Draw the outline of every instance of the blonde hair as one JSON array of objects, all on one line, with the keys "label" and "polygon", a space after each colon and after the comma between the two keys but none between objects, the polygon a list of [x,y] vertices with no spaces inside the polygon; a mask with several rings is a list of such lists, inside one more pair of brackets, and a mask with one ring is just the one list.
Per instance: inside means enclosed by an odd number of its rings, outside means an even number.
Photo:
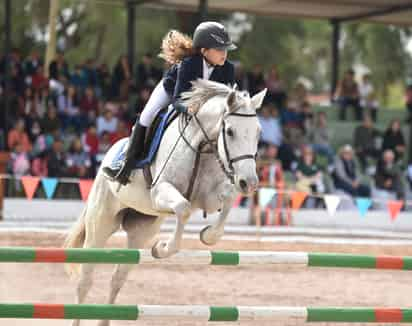
[{"label": "blonde hair", "polygon": [[189,36],[182,33],[176,30],[170,30],[163,39],[161,47],[161,53],[158,55],[167,62],[172,65],[180,62],[186,57],[194,54],[193,44],[192,40]]}]

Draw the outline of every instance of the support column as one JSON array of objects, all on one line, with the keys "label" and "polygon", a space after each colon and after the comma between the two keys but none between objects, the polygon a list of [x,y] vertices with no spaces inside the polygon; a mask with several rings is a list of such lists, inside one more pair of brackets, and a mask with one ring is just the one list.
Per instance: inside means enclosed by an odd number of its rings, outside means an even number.
[{"label": "support column", "polygon": [[132,1],[128,0],[127,3],[127,52],[129,64],[131,69],[131,73],[133,74],[134,63],[135,55],[135,17],[135,5]]},{"label": "support column", "polygon": [[332,31],[332,37],[331,44],[332,50],[331,73],[331,85],[330,89],[331,93],[331,99],[332,99],[336,89],[339,76],[340,56],[339,45],[341,34],[341,24],[338,20],[334,19],[332,21],[331,19]]},{"label": "support column", "polygon": [[206,20],[208,15],[208,1],[206,0],[199,0],[198,18],[198,23],[200,23]]}]

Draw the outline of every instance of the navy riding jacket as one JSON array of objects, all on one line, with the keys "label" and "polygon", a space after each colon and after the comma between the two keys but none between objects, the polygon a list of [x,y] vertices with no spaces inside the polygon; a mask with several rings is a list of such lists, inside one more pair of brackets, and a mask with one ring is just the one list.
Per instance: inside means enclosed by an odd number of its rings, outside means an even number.
[{"label": "navy riding jacket", "polygon": [[[200,53],[195,55],[184,58],[180,64],[173,65],[166,73],[164,77],[163,84],[165,89],[170,96],[173,96],[173,104],[180,98],[182,92],[189,91],[192,86],[191,82],[199,78],[203,78],[203,57]],[[215,66],[209,79],[212,81],[233,85],[235,81],[234,65],[230,62],[226,60],[223,66]]]}]

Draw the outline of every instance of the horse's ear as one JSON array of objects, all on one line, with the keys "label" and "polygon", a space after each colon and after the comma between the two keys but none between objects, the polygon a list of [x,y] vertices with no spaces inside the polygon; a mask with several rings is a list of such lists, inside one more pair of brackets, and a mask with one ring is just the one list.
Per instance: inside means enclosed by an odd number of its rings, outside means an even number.
[{"label": "horse's ear", "polygon": [[228,95],[227,100],[227,104],[229,108],[229,111],[231,111],[235,108],[236,98],[236,93],[237,92],[233,91]]},{"label": "horse's ear", "polygon": [[266,88],[260,92],[252,97],[251,102],[252,108],[255,108],[253,109],[258,110],[262,105],[264,99],[267,92],[267,88]]}]

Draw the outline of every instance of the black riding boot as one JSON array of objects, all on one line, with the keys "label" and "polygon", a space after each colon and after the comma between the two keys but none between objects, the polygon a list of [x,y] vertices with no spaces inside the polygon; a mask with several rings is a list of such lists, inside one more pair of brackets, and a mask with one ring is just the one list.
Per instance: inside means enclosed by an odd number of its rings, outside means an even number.
[{"label": "black riding boot", "polygon": [[122,184],[122,185],[126,185],[129,181],[130,174],[136,163],[136,161],[142,154],[144,149],[144,145],[146,128],[137,121],[134,126],[131,135],[129,139],[128,147],[122,165],[119,169],[112,169],[108,167],[104,167],[103,170],[104,174],[110,179],[118,182]]}]

